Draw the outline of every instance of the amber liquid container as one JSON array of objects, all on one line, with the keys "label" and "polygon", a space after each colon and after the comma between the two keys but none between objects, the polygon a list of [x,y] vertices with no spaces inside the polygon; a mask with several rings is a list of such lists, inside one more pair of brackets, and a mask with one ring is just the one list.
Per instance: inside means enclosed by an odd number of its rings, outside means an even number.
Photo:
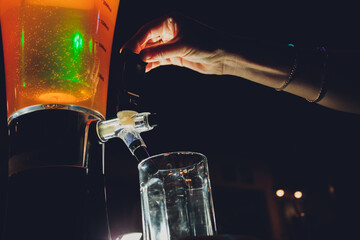
[{"label": "amber liquid container", "polygon": [[102,120],[106,114],[106,105],[111,51],[119,0],[0,0],[0,15],[4,54],[8,124],[10,144],[8,190],[6,216],[3,240],[36,239],[111,239],[106,210],[104,172],[104,146],[98,143],[94,129],[97,120]]}]

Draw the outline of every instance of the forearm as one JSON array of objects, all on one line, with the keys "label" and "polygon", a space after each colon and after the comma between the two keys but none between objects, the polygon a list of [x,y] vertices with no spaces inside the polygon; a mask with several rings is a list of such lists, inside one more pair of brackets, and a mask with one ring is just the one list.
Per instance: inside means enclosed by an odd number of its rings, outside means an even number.
[{"label": "forearm", "polygon": [[[298,49],[286,46],[279,46],[258,44],[253,41],[245,41],[237,39],[237,43],[244,41],[239,45],[227,44],[225,48],[224,73],[241,77],[257,83],[277,89],[282,87],[291,77],[290,81],[283,90],[311,101],[316,100],[319,96],[320,92],[326,90],[326,94],[317,102],[321,105],[337,110],[356,113],[360,113],[360,84],[357,78],[357,73],[353,70],[359,68],[360,64],[359,55],[353,57],[348,54],[330,53],[328,58],[318,50],[314,49],[312,50]],[[324,80],[326,84],[324,89]]]},{"label": "forearm", "polygon": [[232,39],[227,43],[225,45],[225,55],[223,71],[224,74],[233,75],[273,88],[280,88],[287,78],[291,70],[294,59],[294,53],[285,47],[275,47],[273,46],[269,47],[251,40]]}]

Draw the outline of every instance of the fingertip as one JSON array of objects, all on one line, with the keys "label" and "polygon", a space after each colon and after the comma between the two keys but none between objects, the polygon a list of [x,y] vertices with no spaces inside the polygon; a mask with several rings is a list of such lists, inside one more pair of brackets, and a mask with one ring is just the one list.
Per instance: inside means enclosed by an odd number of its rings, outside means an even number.
[{"label": "fingertip", "polygon": [[146,73],[160,66],[160,62],[151,62],[147,64],[145,71]]},{"label": "fingertip", "polygon": [[152,68],[152,63],[148,63],[145,68],[145,73],[149,72]]},{"label": "fingertip", "polygon": [[142,61],[146,62],[150,61],[153,57],[151,53],[145,49],[143,50],[139,53],[140,59],[141,57]]},{"label": "fingertip", "polygon": [[128,44],[126,44],[121,47],[119,53],[120,51],[120,55],[124,50],[124,49],[128,49],[132,51],[133,51]]},{"label": "fingertip", "polygon": [[121,47],[120,52],[121,53],[124,49],[128,49],[135,53],[139,53],[141,49],[139,45],[131,39]]}]

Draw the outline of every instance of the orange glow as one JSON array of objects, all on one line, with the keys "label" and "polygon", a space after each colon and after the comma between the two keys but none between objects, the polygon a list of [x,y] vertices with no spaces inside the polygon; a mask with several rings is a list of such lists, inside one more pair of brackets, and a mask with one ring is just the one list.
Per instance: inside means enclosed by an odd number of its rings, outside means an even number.
[{"label": "orange glow", "polygon": [[[29,0],[25,1],[19,0],[6,1],[0,0],[0,18],[3,40],[8,116],[21,109],[38,104],[72,104],[94,110],[105,116],[106,112],[107,92],[111,50],[119,0]],[[101,45],[104,49],[97,48]]]},{"label": "orange glow", "polygon": [[39,96],[38,99],[43,102],[46,103],[50,102],[57,103],[73,103],[77,102],[77,98],[72,95],[64,93],[58,92],[54,92],[50,93],[45,93]]},{"label": "orange glow", "polygon": [[302,198],[302,194],[303,195],[301,191],[297,191],[294,193],[294,197],[298,199]]},{"label": "orange glow", "polygon": [[279,197],[283,197],[285,194],[284,190],[282,189],[280,189],[276,191],[276,195]]}]

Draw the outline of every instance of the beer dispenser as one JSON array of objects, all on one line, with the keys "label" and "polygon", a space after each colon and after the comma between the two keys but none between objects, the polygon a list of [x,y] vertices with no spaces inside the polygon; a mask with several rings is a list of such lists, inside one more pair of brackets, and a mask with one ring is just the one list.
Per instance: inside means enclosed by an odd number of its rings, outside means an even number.
[{"label": "beer dispenser", "polygon": [[104,142],[111,137],[122,137],[133,154],[144,145],[138,133],[153,129],[149,122],[149,113],[140,114],[130,111],[119,112],[117,119],[105,121],[110,60],[113,37],[119,0],[0,0],[0,14],[4,53],[8,124],[10,144],[9,161],[8,195],[4,240],[43,239],[111,239],[107,217],[104,176]]}]

